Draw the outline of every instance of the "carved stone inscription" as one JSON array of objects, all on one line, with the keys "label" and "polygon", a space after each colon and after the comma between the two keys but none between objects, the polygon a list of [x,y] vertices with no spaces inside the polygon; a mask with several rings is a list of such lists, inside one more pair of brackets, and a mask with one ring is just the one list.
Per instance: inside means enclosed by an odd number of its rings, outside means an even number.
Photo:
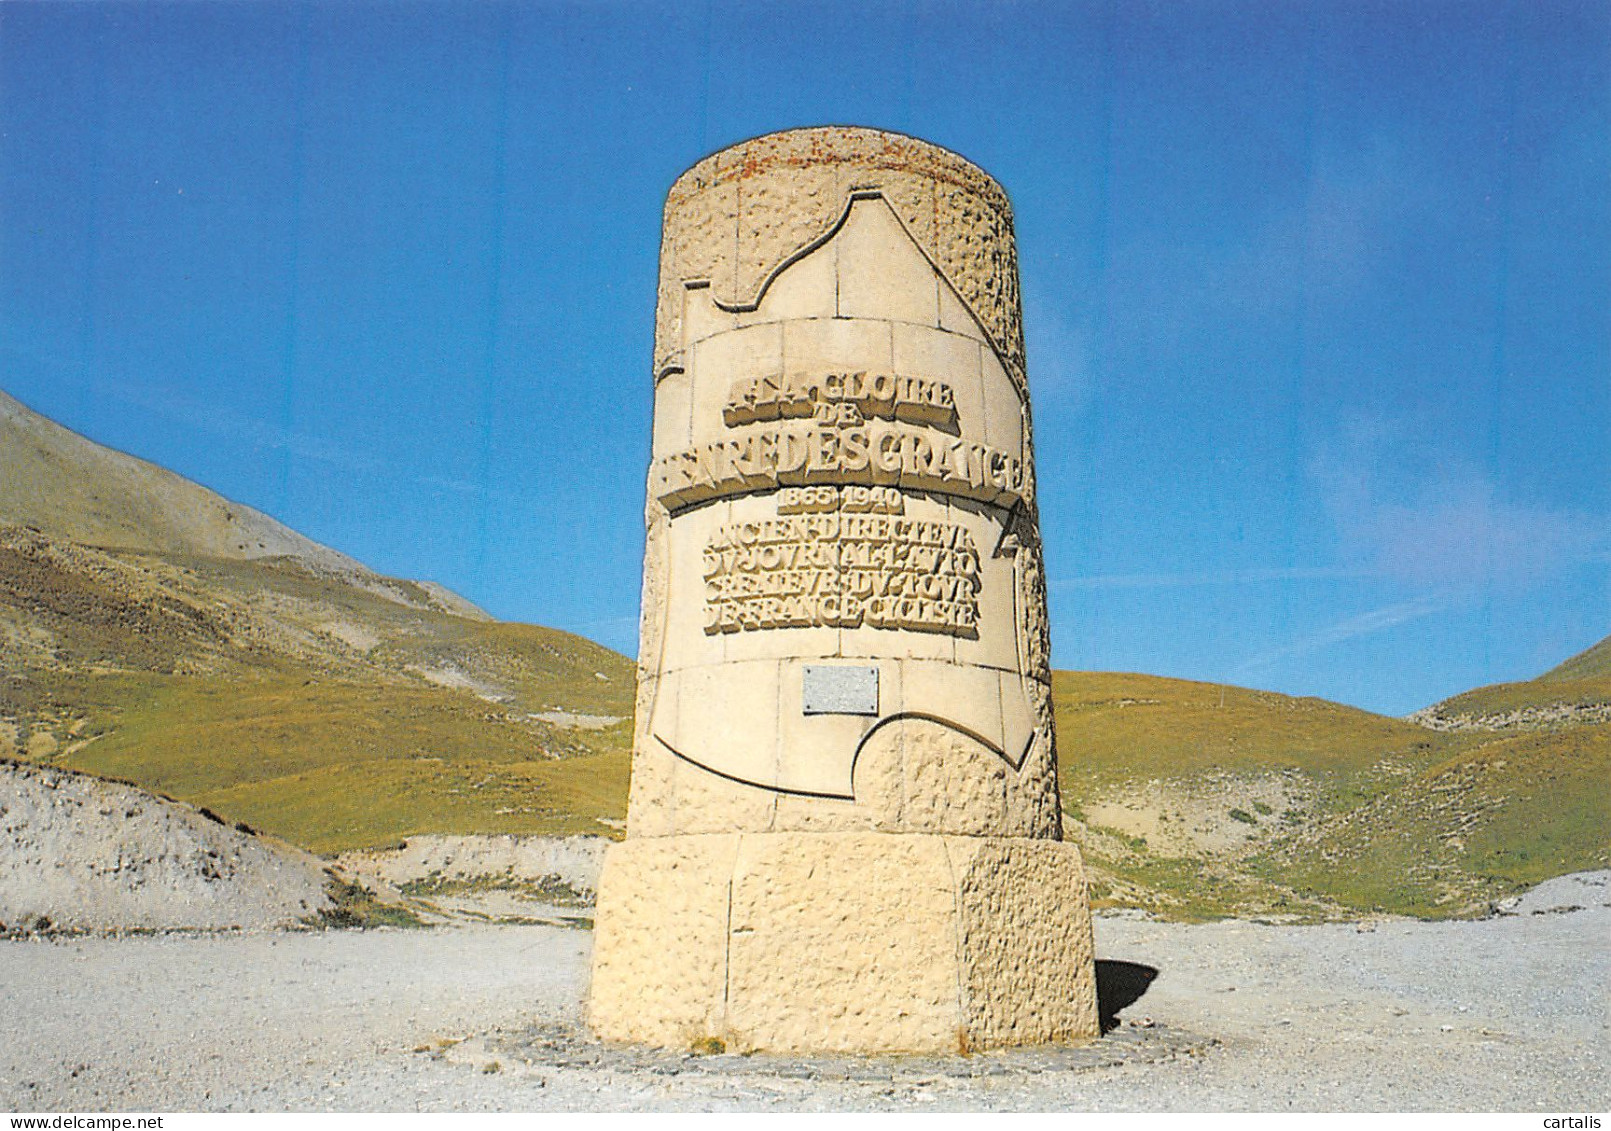
[{"label": "carved stone inscription", "polygon": [[[798,373],[752,378],[734,383],[722,415],[727,426],[781,419],[814,417],[823,423],[859,423],[863,417],[894,419],[953,428],[956,421],[955,394],[949,385],[935,379],[860,371],[813,374]],[[846,405],[854,407],[854,415],[844,411]]]},{"label": "carved stone inscription", "polygon": [[708,634],[794,627],[873,627],[948,634],[972,639],[978,636],[979,553],[969,533],[958,524],[877,514],[819,513],[737,523],[718,528],[703,550],[706,603],[705,630]]},{"label": "carved stone inscription", "polygon": [[764,426],[742,436],[722,439],[659,459],[652,469],[651,489],[660,502],[672,510],[721,497],[779,487],[823,482],[897,486],[954,495],[1007,507],[1032,499],[1032,484],[1022,459],[989,446],[892,423],[869,423],[847,428]]},{"label": "carved stone inscription", "polygon": [[671,511],[717,498],[782,487],[829,483],[926,490],[1008,507],[1031,500],[1034,485],[1028,467],[1019,456],[962,437],[954,389],[944,381],[923,377],[855,370],[745,378],[732,385],[722,412],[722,422],[736,434],[660,457],[652,469],[651,492]]},{"label": "carved stone inscription", "polygon": [[904,497],[898,489],[891,487],[881,487],[820,485],[820,486],[783,488],[777,494],[779,515],[837,511],[900,514],[904,512]]}]

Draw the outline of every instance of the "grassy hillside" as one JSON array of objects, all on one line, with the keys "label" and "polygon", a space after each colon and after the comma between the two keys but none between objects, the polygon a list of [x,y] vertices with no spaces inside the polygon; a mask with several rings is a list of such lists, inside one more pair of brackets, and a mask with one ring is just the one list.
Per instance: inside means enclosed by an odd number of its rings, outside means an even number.
[{"label": "grassy hillside", "polygon": [[1486,741],[1411,776],[1394,789],[1294,836],[1279,838],[1249,863],[1255,871],[1306,890],[1322,891],[1352,907],[1375,907],[1422,916],[1469,912],[1524,887],[1564,873],[1611,866],[1611,726],[1579,726],[1560,731],[1523,733]]},{"label": "grassy hillside", "polygon": [[1064,778],[1095,782],[1163,776],[1195,776],[1206,772],[1299,770],[1350,773],[1362,771],[1385,756],[1416,757],[1431,749],[1434,739],[1420,726],[1320,699],[1300,698],[1232,686],[1129,673],[1055,672],[1054,691]]},{"label": "grassy hillside", "polygon": [[1604,639],[1543,675],[1540,679],[1545,681],[1564,680],[1578,680],[1594,678],[1611,678],[1611,635]]},{"label": "grassy hillside", "polygon": [[634,670],[626,658],[576,636],[535,626],[499,623],[440,586],[382,577],[266,517],[151,464],[94,444],[0,394],[0,753],[130,780],[321,851],[385,844],[417,831],[608,832],[623,818]]},{"label": "grassy hillside", "polygon": [[634,672],[626,658],[576,636],[535,626],[498,623],[440,611],[432,594],[412,584],[368,575],[331,575],[296,559],[233,561],[88,548],[21,527],[0,527],[0,753],[129,780],[323,852],[385,844],[419,831],[606,832],[623,818]]},{"label": "grassy hillside", "polygon": [[1069,837],[1083,845],[1099,900],[1189,918],[1240,915],[1308,918],[1376,912],[1440,916],[1479,913],[1493,900],[1551,875],[1611,864],[1611,726],[1565,723],[1548,730],[1436,730],[1319,700],[1141,675],[1059,672],[1055,678],[1062,786]]},{"label": "grassy hillside", "polygon": [[1497,731],[1519,728],[1556,728],[1571,724],[1611,722],[1611,636],[1533,680],[1484,686],[1444,700],[1411,716],[1419,723],[1439,729]]},{"label": "grassy hillside", "polygon": [[[86,677],[53,683],[58,716],[72,732],[54,750],[35,748],[36,757],[58,765],[135,782],[323,853],[382,845],[422,832],[605,833],[623,819],[631,722],[625,719],[591,732],[561,727],[461,690],[330,679],[289,668],[231,678],[136,675]],[[619,658],[609,666],[625,687],[631,675]]]}]

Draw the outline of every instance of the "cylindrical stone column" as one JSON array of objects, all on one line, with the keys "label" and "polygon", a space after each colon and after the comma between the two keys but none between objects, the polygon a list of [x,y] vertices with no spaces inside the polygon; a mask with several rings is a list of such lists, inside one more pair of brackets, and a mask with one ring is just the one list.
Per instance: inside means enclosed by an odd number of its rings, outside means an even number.
[{"label": "cylindrical stone column", "polygon": [[1077,849],[1061,841],[1045,600],[1011,210],[1003,190],[976,166],[927,142],[880,131],[835,127],[784,131],[707,157],[675,181],[665,209],[654,362],[654,441],[650,468],[636,731],[627,840],[609,851],[599,893],[589,1019],[603,1037],[680,1046],[714,1038],[729,1047],[783,1051],[941,1051],[1093,1037],[1097,1023],[1087,892]]}]

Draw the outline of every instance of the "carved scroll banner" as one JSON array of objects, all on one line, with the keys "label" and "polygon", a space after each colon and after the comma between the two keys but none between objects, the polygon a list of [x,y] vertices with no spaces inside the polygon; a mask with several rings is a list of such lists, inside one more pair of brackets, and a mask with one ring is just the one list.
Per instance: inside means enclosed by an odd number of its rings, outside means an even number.
[{"label": "carved scroll banner", "polygon": [[[959,1024],[984,1045],[1020,1029],[1048,1040],[1085,1032],[1093,1021],[1088,918],[1077,852],[1061,843],[1042,561],[1010,208],[996,182],[956,155],[902,135],[836,127],[773,134],[715,154],[681,176],[669,194],[662,245],[637,718],[627,842],[611,854],[601,898],[592,1021],[604,1034],[674,1043],[686,1032],[725,1034],[755,1047],[885,1049],[926,1044],[930,1029],[954,1047]],[[810,1020],[745,1015],[760,998],[738,990],[734,979],[770,986],[770,964],[806,937],[775,924],[727,936],[744,900],[745,853],[787,852],[795,863],[828,853],[836,863],[802,881],[800,899],[831,898],[818,888],[865,853],[887,861],[915,851],[946,876],[932,891],[940,917],[964,915],[957,853],[1015,853],[1061,892],[1031,894],[1011,865],[990,864],[1015,899],[1052,899],[1070,918],[1054,950],[1087,948],[1054,971],[1051,1020],[1024,1030],[982,990],[915,1022],[896,1005],[887,1033],[829,1032]],[[697,918],[666,927],[625,885],[713,885],[725,902],[702,944]],[[701,970],[705,944],[722,951],[721,986],[671,986],[647,967],[678,951]],[[1008,931],[989,945],[1032,945],[1002,925],[980,922],[979,932]],[[860,895],[907,903],[911,892],[871,885]],[[660,1012],[642,1007],[647,978],[669,1002]],[[835,936],[811,944],[841,949],[852,942]],[[952,921],[949,937],[974,937]]]}]

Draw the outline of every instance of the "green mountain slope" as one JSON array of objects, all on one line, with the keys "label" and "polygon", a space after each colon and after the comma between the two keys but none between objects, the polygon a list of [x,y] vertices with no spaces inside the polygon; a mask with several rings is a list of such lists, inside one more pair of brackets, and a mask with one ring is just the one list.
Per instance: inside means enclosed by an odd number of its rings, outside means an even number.
[{"label": "green mountain slope", "polygon": [[1054,683],[1067,836],[1083,845],[1099,900],[1184,917],[1235,915],[1311,918],[1376,912],[1442,916],[1478,913],[1501,896],[1550,876],[1611,863],[1611,726],[1567,721],[1547,731],[1437,730],[1320,700],[1142,675],[1058,672]]},{"label": "green mountain slope", "polygon": [[1390,754],[1407,757],[1430,748],[1432,740],[1421,726],[1316,698],[1300,698],[1232,686],[1129,673],[1055,672],[1054,689],[1064,779],[1100,781],[1223,771],[1276,771],[1290,769],[1355,773]]},{"label": "green mountain slope", "polygon": [[1495,732],[1520,729],[1553,728],[1574,724],[1611,722],[1611,636],[1533,680],[1491,685],[1459,694],[1415,713],[1411,718],[1420,724],[1442,730]]},{"label": "green mountain slope", "polygon": [[1611,867],[1611,727],[1598,725],[1519,733],[1476,744],[1406,779],[1391,790],[1295,834],[1276,839],[1249,864],[1256,872],[1306,890],[1321,891],[1351,906],[1425,915],[1470,913],[1521,888],[1567,872]]},{"label": "green mountain slope", "polygon": [[0,755],[21,756],[136,782],[323,852],[379,844],[425,831],[606,832],[623,817],[634,673],[629,660],[592,642],[552,629],[467,618],[320,576],[293,560],[229,562],[101,550],[56,541],[26,528],[0,526]]},{"label": "green mountain slope", "polygon": [[1539,678],[1544,681],[1589,679],[1594,678],[1611,678],[1611,635],[1584,651],[1570,658]]},{"label": "green mountain slope", "polygon": [[0,756],[18,756],[133,781],[321,851],[380,844],[425,831],[609,832],[623,817],[634,673],[629,660],[582,638],[536,626],[499,623],[440,586],[386,578],[196,484],[77,436],[0,395]]}]

